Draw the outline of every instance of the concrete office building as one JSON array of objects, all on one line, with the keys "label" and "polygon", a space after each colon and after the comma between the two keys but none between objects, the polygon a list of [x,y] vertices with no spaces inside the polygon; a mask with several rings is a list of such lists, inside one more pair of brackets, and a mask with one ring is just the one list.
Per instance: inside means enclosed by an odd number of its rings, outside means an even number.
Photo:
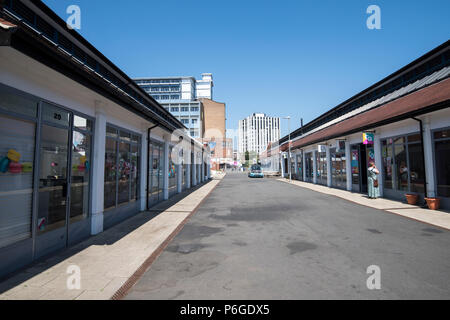
[{"label": "concrete office building", "polygon": [[258,154],[266,150],[269,143],[275,142],[280,139],[280,118],[269,117],[265,114],[259,113],[255,113],[245,119],[239,121],[238,138],[238,149],[241,156],[246,152],[253,152]]},{"label": "concrete office building", "polygon": [[404,201],[407,193],[419,194],[422,204],[425,197],[440,199],[442,208],[450,210],[450,40],[443,44],[394,73],[332,109],[291,134],[292,144],[292,151],[290,160],[288,154],[289,138],[285,137],[261,155],[266,166],[275,168],[279,165],[282,175],[288,176],[290,166],[295,179],[366,194],[368,188],[367,171],[369,162],[374,161],[381,172],[379,183],[382,196]]},{"label": "concrete office building", "polygon": [[203,106],[200,100],[201,98],[212,99],[214,86],[212,74],[208,73],[204,73],[201,80],[197,80],[193,77],[176,77],[154,78],[143,78],[135,79],[135,82],[140,86],[187,127],[190,135],[195,138],[203,139],[204,127],[204,121]]},{"label": "concrete office building", "polygon": [[139,87],[122,71],[75,31],[67,29],[67,24],[41,1],[10,0],[1,2],[0,15],[0,156],[0,277],[52,253],[98,233],[151,206],[206,180],[209,175],[209,158],[207,149],[187,135],[173,135],[174,131],[187,129],[184,125]]}]

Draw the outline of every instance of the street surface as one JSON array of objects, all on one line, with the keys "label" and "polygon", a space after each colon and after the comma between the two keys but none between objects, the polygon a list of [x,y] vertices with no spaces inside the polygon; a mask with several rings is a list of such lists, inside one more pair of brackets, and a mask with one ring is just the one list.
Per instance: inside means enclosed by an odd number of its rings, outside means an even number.
[{"label": "street surface", "polygon": [[[450,232],[442,229],[382,211],[366,207],[338,198],[294,186],[271,179],[250,179],[243,173],[229,173],[180,232],[129,293],[127,299],[371,299],[450,299]],[[369,290],[367,286],[367,268],[373,265],[379,266],[381,271],[381,290]]]}]

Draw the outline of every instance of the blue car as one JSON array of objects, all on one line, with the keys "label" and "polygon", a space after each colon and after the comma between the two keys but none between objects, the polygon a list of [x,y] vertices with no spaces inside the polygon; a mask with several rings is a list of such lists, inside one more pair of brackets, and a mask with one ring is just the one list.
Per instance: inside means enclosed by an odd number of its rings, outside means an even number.
[{"label": "blue car", "polygon": [[248,177],[253,178],[264,178],[264,174],[262,170],[261,166],[257,165],[253,165],[250,170]]}]

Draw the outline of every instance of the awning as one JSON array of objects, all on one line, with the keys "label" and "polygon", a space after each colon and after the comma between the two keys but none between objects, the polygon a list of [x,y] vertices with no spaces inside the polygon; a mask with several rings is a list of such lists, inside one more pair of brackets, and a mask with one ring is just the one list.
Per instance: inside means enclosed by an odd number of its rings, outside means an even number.
[{"label": "awning", "polygon": [[[450,77],[442,81],[425,88],[412,93],[372,110],[362,113],[298,140],[293,143],[293,148],[301,148],[312,144],[347,135],[360,131],[366,130],[390,123],[396,122],[402,120],[439,109],[450,107]],[[280,149],[284,151],[288,149],[288,145],[286,142]]]}]

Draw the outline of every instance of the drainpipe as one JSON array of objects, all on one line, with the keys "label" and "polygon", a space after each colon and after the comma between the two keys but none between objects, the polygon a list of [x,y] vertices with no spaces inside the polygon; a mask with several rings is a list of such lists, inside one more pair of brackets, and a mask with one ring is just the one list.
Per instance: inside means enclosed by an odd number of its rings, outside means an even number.
[{"label": "drainpipe", "polygon": [[423,125],[423,121],[414,117],[412,117],[412,119],[418,121],[420,125],[420,132],[422,147],[422,159],[424,167],[424,190],[425,198],[429,197],[428,196],[427,187],[427,179],[425,167],[425,153],[424,142]]},{"label": "drainpipe", "polygon": [[[149,205],[149,198],[148,194],[149,192],[150,178],[149,174],[150,170],[150,150],[147,146],[147,183],[146,202],[146,207],[148,212],[150,208]],[[148,133],[147,140],[148,146],[150,143],[151,131],[156,128],[159,127],[160,124],[156,124],[156,125],[148,129]]]}]

